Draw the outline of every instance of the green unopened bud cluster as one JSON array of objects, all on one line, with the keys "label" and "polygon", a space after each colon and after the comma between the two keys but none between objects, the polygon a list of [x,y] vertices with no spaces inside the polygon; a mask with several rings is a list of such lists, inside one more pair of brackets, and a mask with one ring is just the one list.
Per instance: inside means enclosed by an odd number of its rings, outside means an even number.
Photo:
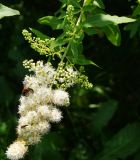
[{"label": "green unopened bud cluster", "polygon": [[54,57],[54,55],[57,55],[59,58],[61,55],[64,51],[64,47],[55,46],[55,38],[52,38],[43,40],[39,38],[34,37],[31,35],[33,34],[24,29],[22,32],[23,35],[25,39],[26,40],[30,43],[31,47],[32,48],[36,51],[41,55],[51,56]]},{"label": "green unopened bud cluster", "polygon": [[55,78],[55,83],[57,86],[58,87],[63,89],[66,90],[66,89],[71,87],[76,84],[81,86],[87,89],[91,88],[92,86],[92,84],[88,81],[88,77],[82,74],[83,73],[77,70],[73,68],[75,67],[71,64],[66,64],[62,62],[63,63],[59,63]]},{"label": "green unopened bud cluster", "polygon": [[68,5],[66,14],[67,26],[66,25],[67,30],[66,34],[68,37],[72,37],[74,34],[73,30],[74,31],[75,30],[76,20],[74,16],[74,7],[72,5]]},{"label": "green unopened bud cluster", "polygon": [[[71,87],[76,84],[80,85],[80,86],[85,88],[88,89],[92,87],[92,84],[88,81],[88,77],[83,74],[84,70],[83,68],[80,68],[80,71],[76,70],[72,64],[65,64],[64,62],[60,62],[58,65],[57,71],[55,68],[54,69],[51,63],[49,62],[45,64],[44,65],[43,61],[37,61],[35,64],[33,60],[25,60],[23,63],[24,67],[37,74],[45,77],[48,77],[48,75],[52,75],[53,79],[53,82],[51,79],[50,84],[50,86],[53,88],[60,88],[64,90],[65,90]],[[49,81],[48,78],[47,81]]]}]

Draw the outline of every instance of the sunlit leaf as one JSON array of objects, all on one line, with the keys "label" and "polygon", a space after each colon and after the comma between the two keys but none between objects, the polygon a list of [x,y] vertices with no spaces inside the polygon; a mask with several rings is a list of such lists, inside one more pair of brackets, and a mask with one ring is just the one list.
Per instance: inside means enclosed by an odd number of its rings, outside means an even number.
[{"label": "sunlit leaf", "polygon": [[0,19],[4,17],[12,16],[16,15],[20,15],[20,12],[14,9],[12,9],[0,3]]},{"label": "sunlit leaf", "polygon": [[84,24],[84,27],[94,27],[92,26],[102,27],[112,24],[117,24],[126,23],[133,22],[136,20],[131,18],[125,17],[113,16],[106,14],[97,14],[90,17],[87,17],[87,19]]},{"label": "sunlit leaf", "polygon": [[93,3],[93,5],[98,7],[102,9],[105,9],[105,7],[102,0],[94,0]]}]

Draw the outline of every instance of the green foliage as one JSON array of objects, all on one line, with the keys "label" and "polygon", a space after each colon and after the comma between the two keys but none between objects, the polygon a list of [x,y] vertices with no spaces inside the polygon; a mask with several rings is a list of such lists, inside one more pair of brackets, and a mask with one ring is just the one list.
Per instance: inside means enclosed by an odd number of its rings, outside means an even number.
[{"label": "green foliage", "polygon": [[140,132],[140,125],[139,123],[135,123],[133,124],[129,124],[118,132],[115,136],[114,136],[108,141],[104,144],[104,150],[95,158],[98,160],[117,160],[119,158],[125,159],[128,156],[136,152],[140,147],[140,140],[139,136]]},{"label": "green foliage", "polygon": [[0,2],[0,19],[6,17],[10,16],[19,15],[20,14],[19,11],[12,9],[4,5],[3,6]]},{"label": "green foliage", "polygon": [[140,2],[139,1],[137,2],[138,4],[133,11],[132,16],[132,17],[136,19],[136,22],[135,22],[131,24],[129,24],[125,26],[125,30],[131,31],[130,32],[130,38],[132,38],[136,35],[137,31],[139,36],[140,34],[139,30],[140,28]]},{"label": "green foliage", "polygon": [[93,5],[102,9],[106,9],[105,8],[104,4],[102,0],[94,0],[93,3]]},{"label": "green foliage", "polygon": [[37,30],[33,28],[30,28],[31,31],[38,37],[43,40],[47,39],[51,38],[50,37]]},{"label": "green foliage", "polygon": [[[97,112],[93,114],[93,119],[95,120],[91,123],[91,127],[95,135],[96,133],[97,135],[101,133],[102,133],[103,128],[107,126],[109,121],[110,121],[114,114],[117,108],[117,102],[114,100],[111,100],[107,101],[107,102],[96,105],[96,106],[98,109],[98,111]],[[89,106],[92,107],[92,105]]]},{"label": "green foliage", "polygon": [[[92,34],[97,34],[101,32],[105,33],[106,36],[109,41],[113,44],[117,46],[119,46],[121,42],[121,38],[120,31],[118,25],[119,24],[133,22],[135,22],[135,19],[124,17],[113,16],[101,13],[97,14],[92,15],[94,16],[87,17],[87,20],[83,23],[85,24],[83,24],[86,29],[89,28],[87,34],[91,35]],[[93,31],[94,30],[96,31]]]},{"label": "green foliage", "polygon": [[62,24],[62,20],[57,18],[58,17],[50,16],[46,16],[41,18],[37,21],[41,24],[48,25],[49,25],[54,29],[62,29],[63,28]]},{"label": "green foliage", "polygon": [[135,20],[131,18],[123,17],[114,16],[103,14],[95,14],[95,15],[88,17],[84,24],[84,28],[85,26],[86,28],[95,26],[98,27],[104,27],[110,25],[117,24],[115,25],[119,24],[124,23],[134,22]]},{"label": "green foliage", "polygon": [[118,25],[109,25],[107,26],[102,28],[102,30],[105,34],[107,38],[111,43],[112,41],[112,44],[116,45],[114,46],[119,46],[121,43],[121,36],[120,31]]},{"label": "green foliage", "polygon": [[[62,1],[62,6],[60,10],[56,13],[59,13],[59,16],[46,16],[39,19],[38,22],[41,24],[49,25],[53,29],[55,30],[59,29],[63,30],[63,32],[61,36],[61,42],[60,46],[62,47],[63,44],[67,45],[64,55],[71,63],[82,65],[87,65],[92,64],[97,66],[95,63],[90,60],[86,59],[86,58],[83,54],[82,42],[84,37],[84,31],[90,35],[94,34],[98,34],[100,32],[104,32],[107,37],[108,40],[113,44],[117,46],[119,46],[121,41],[121,37],[120,32],[118,25],[118,24],[134,22],[136,20],[131,18],[125,17],[112,16],[103,12],[104,6],[103,2],[100,0],[93,1],[93,2],[89,0],[85,0],[82,6],[78,1],[74,1],[73,0],[69,1]],[[92,13],[91,17],[87,15]],[[66,12],[63,11],[64,7],[66,10]],[[87,8],[91,6],[93,8]],[[58,41],[57,37],[55,41]]]},{"label": "green foliage", "polygon": [[[22,17],[18,16],[10,19],[1,19],[0,30],[0,47],[1,51],[0,58],[0,85],[1,89],[0,96],[0,159],[5,160],[7,159],[5,155],[6,147],[14,140],[16,123],[15,114],[17,110],[19,96],[22,90],[22,82],[25,71],[22,66],[22,62],[25,58],[38,60],[39,56],[30,49],[20,33],[23,28],[31,26],[30,30],[35,36],[40,37],[41,40],[50,39],[55,36],[55,42],[53,42],[52,47],[67,47],[66,59],[77,65],[85,65],[86,72],[89,76],[89,79],[93,82],[94,86],[92,90],[88,91],[84,89],[74,87],[74,89],[70,90],[71,96],[71,105],[67,110],[64,110],[64,117],[63,122],[59,125],[52,125],[51,132],[43,138],[41,143],[31,149],[24,159],[27,160],[54,160],[58,159],[65,160],[140,160],[140,137],[139,139],[140,130],[139,118],[140,112],[140,101],[139,96],[140,92],[139,83],[140,72],[139,63],[140,56],[139,37],[139,5],[132,1],[128,3],[128,1],[116,0],[109,1],[105,0],[87,0],[83,7],[83,0],[61,0],[62,4],[60,9],[60,2],[49,0],[47,2],[44,0],[31,2],[21,1],[20,3],[14,1],[10,2],[3,1],[2,3],[13,8],[17,8],[22,13]],[[126,29],[130,31],[130,36],[133,40],[129,39],[129,32],[124,31],[121,27],[119,30],[119,24],[127,21],[125,20],[133,21],[134,18],[136,21],[126,25]],[[73,17],[67,19],[66,13],[68,5],[74,5]],[[101,69],[90,66],[87,64],[93,64],[93,61],[103,68]],[[45,15],[53,15],[56,10],[56,15],[51,18],[39,18]],[[93,18],[90,22],[90,18],[98,15],[99,21],[96,21],[96,26]],[[124,15],[132,18],[126,20],[126,17],[122,19],[123,15]],[[76,24],[80,16],[81,17],[77,27],[73,24]],[[109,44],[104,35],[114,46]],[[46,60],[46,56],[42,56],[41,59]],[[40,24],[35,23],[38,18]],[[55,23],[51,20],[55,18]],[[121,38],[123,43],[119,46],[121,42]],[[133,9],[130,8],[132,4]],[[88,23],[90,27],[86,26]],[[122,32],[122,39],[120,34]],[[115,15],[121,15],[116,17]]]}]

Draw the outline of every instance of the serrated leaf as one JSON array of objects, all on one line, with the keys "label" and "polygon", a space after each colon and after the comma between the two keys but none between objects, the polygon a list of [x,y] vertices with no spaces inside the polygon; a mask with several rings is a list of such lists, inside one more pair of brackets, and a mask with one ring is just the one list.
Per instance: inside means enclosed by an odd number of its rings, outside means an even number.
[{"label": "serrated leaf", "polygon": [[20,12],[14,9],[12,9],[0,3],[0,19],[5,17],[17,15],[20,15]]},{"label": "serrated leaf", "polygon": [[119,158],[124,159],[130,155],[136,152],[140,147],[140,124],[138,123],[132,123],[134,124],[129,124],[118,132],[118,133],[107,142],[106,142],[104,146],[104,150],[94,159],[98,160],[118,160]]},{"label": "serrated leaf", "polygon": [[54,29],[62,29],[63,27],[62,21],[63,23],[62,19],[58,19],[57,17],[53,16],[46,16],[44,17],[43,17],[39,19],[38,20],[39,23],[42,24],[50,26]]},{"label": "serrated leaf", "polygon": [[102,0],[94,0],[93,3],[93,5],[102,9],[105,9],[104,2],[103,4]]},{"label": "serrated leaf", "polygon": [[121,36],[120,31],[118,25],[109,25],[107,26],[102,28],[102,29],[105,34],[107,38],[113,45],[118,46],[120,45],[121,41]]},{"label": "serrated leaf", "polygon": [[43,40],[48,39],[50,39],[50,37],[37,30],[33,28],[30,28],[31,31],[38,37]]},{"label": "serrated leaf", "polygon": [[88,28],[89,27],[94,27],[94,26],[98,27],[102,27],[107,26],[111,24],[116,24],[114,25],[119,24],[133,22],[136,20],[131,18],[125,17],[113,16],[106,14],[104,14],[100,13],[102,14],[97,14],[90,17],[87,17],[87,18],[84,24],[83,25]]},{"label": "serrated leaf", "polygon": [[94,133],[97,134],[101,133],[102,129],[106,126],[113,116],[117,108],[118,103],[116,103],[118,102],[114,100],[110,100],[104,103],[99,104],[96,106],[98,109],[98,111],[97,112],[93,114],[93,121],[91,125],[92,128]]}]

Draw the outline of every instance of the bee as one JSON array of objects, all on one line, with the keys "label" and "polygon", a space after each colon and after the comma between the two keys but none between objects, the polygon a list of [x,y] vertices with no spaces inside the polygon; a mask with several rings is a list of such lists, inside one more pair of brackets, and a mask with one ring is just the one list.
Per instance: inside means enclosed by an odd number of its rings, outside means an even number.
[{"label": "bee", "polygon": [[26,84],[23,85],[22,93],[24,96],[28,96],[29,94],[34,92],[33,89],[30,88],[26,86]]}]

